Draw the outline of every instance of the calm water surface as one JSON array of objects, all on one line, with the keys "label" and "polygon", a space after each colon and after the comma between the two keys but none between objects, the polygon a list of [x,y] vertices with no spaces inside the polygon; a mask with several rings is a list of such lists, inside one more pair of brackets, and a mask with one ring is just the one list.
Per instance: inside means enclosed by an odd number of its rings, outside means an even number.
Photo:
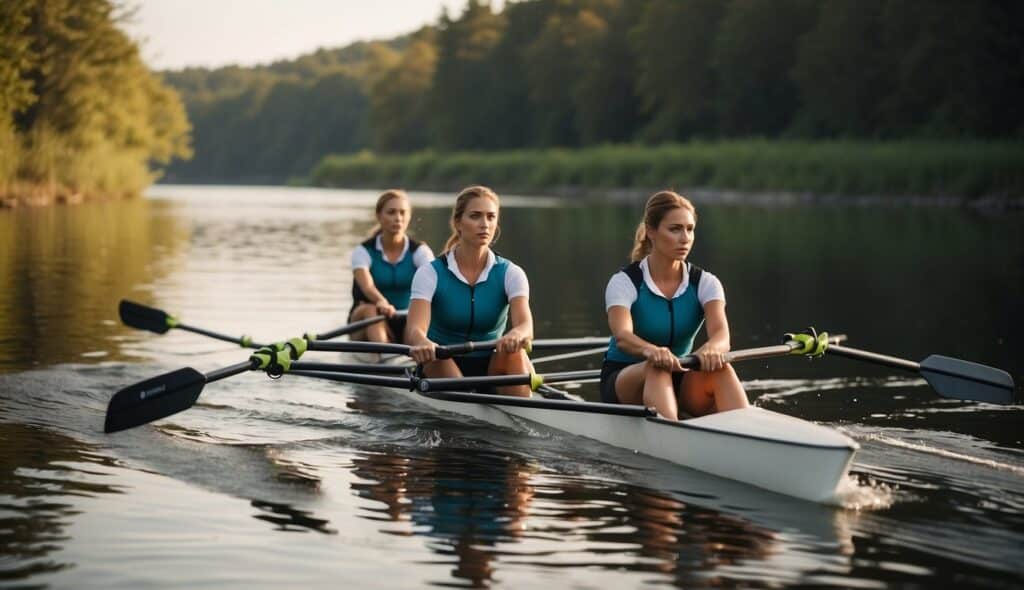
[{"label": "calm water surface", "polygon": [[[783,359],[737,366],[756,405],[837,427],[862,445],[839,507],[792,500],[581,439],[525,426],[516,432],[459,420],[401,405],[383,390],[249,374],[210,384],[194,408],[160,422],[115,435],[102,435],[102,416],[111,393],[126,385],[184,365],[207,371],[244,360],[245,352],[189,333],[147,334],[119,325],[116,302],[127,297],[171,311],[192,325],[269,340],[338,327],[350,305],[348,255],[370,226],[374,193],[275,188],[155,187],[145,200],[0,212],[0,586],[40,588],[138,588],[427,587],[789,587],[1024,588],[1024,410],[942,400],[920,380],[843,359]],[[694,261],[720,275],[726,287],[735,348],[776,342],[782,333],[810,325],[851,336],[851,345],[917,360],[935,352],[1003,367],[1024,383],[1024,217],[1018,213],[987,214],[953,209],[882,209],[837,207],[741,207],[702,203]],[[605,334],[602,287],[624,261],[644,194],[627,204],[506,198],[499,251],[528,270],[539,338]],[[451,196],[415,194],[414,233],[437,247],[443,242]],[[597,367],[597,358],[546,364],[548,370]],[[573,391],[595,400],[592,383]]]}]

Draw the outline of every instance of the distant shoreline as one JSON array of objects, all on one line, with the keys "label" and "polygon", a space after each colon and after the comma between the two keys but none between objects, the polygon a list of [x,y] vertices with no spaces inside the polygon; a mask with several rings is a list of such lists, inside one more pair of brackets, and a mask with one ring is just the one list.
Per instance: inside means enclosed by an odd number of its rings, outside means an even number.
[{"label": "distant shoreline", "polygon": [[315,187],[358,188],[402,187],[410,190],[455,191],[469,184],[487,184],[502,193],[520,193],[569,197],[633,198],[638,194],[670,187],[705,201],[770,204],[823,203],[879,205],[976,206],[987,208],[1024,208],[1024,142],[977,141],[953,142],[896,141],[884,142],[747,140],[650,146],[626,145],[566,150],[560,149],[446,153],[422,152],[405,155],[378,155],[366,153],[325,156],[313,170],[308,181]]}]

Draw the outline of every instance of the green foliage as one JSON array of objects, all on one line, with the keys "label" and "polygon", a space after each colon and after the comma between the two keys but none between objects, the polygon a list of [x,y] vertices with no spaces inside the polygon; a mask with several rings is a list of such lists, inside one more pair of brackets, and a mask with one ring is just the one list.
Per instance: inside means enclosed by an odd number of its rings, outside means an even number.
[{"label": "green foliage", "polygon": [[9,51],[0,62],[0,95],[3,109],[0,121],[0,191],[32,194],[45,199],[66,195],[115,196],[136,194],[154,179],[149,163],[166,164],[173,158],[189,156],[188,122],[177,94],[146,69],[133,42],[117,26],[120,16],[108,0],[19,0],[5,5],[0,45]]},{"label": "green foliage", "polygon": [[367,152],[349,156],[337,155],[325,157],[315,168],[311,179],[319,186],[372,187],[396,185],[451,190],[479,182],[504,192],[519,190],[547,190],[553,187],[623,188],[630,187],[649,189],[668,187],[684,191],[700,188],[845,195],[984,196],[1024,196],[1024,146],[1018,142],[947,142],[901,141],[892,142],[747,140],[743,141],[699,142],[655,146],[609,145],[573,150],[552,149],[493,152],[417,153],[404,156],[375,155]]},{"label": "green foliage", "polygon": [[[325,154],[354,154],[371,148],[381,154],[411,154],[395,160],[376,156],[341,158],[359,174],[395,173],[393,178],[378,177],[382,185],[439,185],[483,171],[502,182],[623,186],[667,180],[733,188],[818,185],[823,169],[835,172],[848,167],[814,144],[813,155],[788,140],[1024,140],[1024,3],[993,0],[518,0],[496,12],[487,0],[468,0],[460,13],[393,41],[356,44],[255,68],[221,68],[166,73],[183,96],[193,123],[198,158],[170,169],[174,179],[276,181],[306,175],[310,166]],[[878,181],[865,182],[863,169],[820,182],[828,190],[869,191],[892,185],[909,191],[947,173],[938,164],[914,165],[912,171],[888,170],[919,157],[904,150],[878,156]],[[703,145],[680,159],[599,145],[641,143]],[[974,187],[1000,183],[961,176],[952,184]],[[558,148],[587,148],[586,166]],[[957,164],[964,168],[995,173],[995,167]],[[756,137],[787,142],[736,141]],[[469,151],[501,151],[498,158]]]},{"label": "green foliage", "polygon": [[386,152],[407,152],[428,147],[431,137],[428,123],[430,115],[428,98],[437,63],[437,54],[433,29],[423,29],[415,40],[410,43],[396,63],[382,74],[370,88],[370,116],[374,149]]},{"label": "green foliage", "polygon": [[730,0],[650,0],[638,25],[630,32],[630,41],[636,55],[639,71],[636,88],[651,116],[650,124],[642,130],[639,138],[651,141],[667,141],[683,139],[695,134],[711,134],[714,130],[714,108],[717,89],[716,77],[712,67],[712,51],[719,24]]}]

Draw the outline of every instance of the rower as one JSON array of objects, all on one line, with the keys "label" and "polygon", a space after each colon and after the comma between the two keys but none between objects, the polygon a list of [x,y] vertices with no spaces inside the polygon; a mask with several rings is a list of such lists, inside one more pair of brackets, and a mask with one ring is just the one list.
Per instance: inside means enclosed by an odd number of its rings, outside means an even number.
[{"label": "rower", "polygon": [[[612,335],[601,371],[601,400],[608,403],[639,404],[653,408],[664,418],[678,421],[681,411],[696,416],[749,406],[746,394],[734,370],[723,358],[730,347],[730,335],[725,309],[724,288],[716,276],[686,261],[694,243],[697,214],[691,202],[673,191],[663,191],[655,194],[647,201],[643,218],[636,231],[631,263],[610,278],[605,295],[608,320]],[[706,320],[708,341],[693,354],[700,358],[701,371],[684,371],[677,357],[690,353],[696,335]]]},{"label": "rower", "polygon": [[405,317],[397,312],[408,308],[412,278],[417,269],[430,263],[435,257],[427,244],[414,240],[407,235],[411,209],[409,199],[404,191],[392,189],[380,194],[375,207],[377,225],[370,231],[370,237],[354,249],[351,255],[351,263],[354,277],[352,289],[353,304],[349,316],[350,323],[377,315],[388,317],[387,322],[378,322],[352,335],[352,340],[367,340],[375,342],[399,342],[404,333]]},{"label": "rower", "polygon": [[[517,265],[495,253],[489,246],[499,237],[499,198],[490,188],[471,185],[457,196],[450,220],[452,232],[445,246],[445,253],[431,263],[418,269],[413,279],[405,341],[411,346],[410,356],[419,364],[426,377],[456,377],[532,373],[532,367],[524,350],[533,337],[533,322],[529,304],[529,285],[524,271]],[[494,351],[478,351],[451,359],[436,359],[436,346],[492,339],[501,339]],[[498,387],[498,393],[530,397],[529,386]],[[509,319],[512,327],[504,332]]]}]

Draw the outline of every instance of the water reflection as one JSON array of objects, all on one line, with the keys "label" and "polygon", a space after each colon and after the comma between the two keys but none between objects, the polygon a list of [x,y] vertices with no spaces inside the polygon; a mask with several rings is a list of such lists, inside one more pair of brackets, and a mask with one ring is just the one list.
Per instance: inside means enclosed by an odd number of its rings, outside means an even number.
[{"label": "water reflection", "polygon": [[68,563],[51,558],[50,554],[58,552],[70,541],[67,531],[78,512],[79,498],[121,493],[117,486],[102,480],[95,466],[112,467],[112,462],[98,455],[91,446],[45,429],[21,424],[0,423],[0,546],[2,553],[0,560],[0,580],[17,581],[74,567],[74,563]]},{"label": "water reflection", "polygon": [[252,500],[251,505],[261,511],[253,516],[257,519],[268,522],[275,525],[275,530],[283,532],[304,532],[310,530],[328,534],[336,534],[337,531],[328,527],[329,520],[313,517],[311,512],[299,509],[287,504],[257,500]]},{"label": "water reflection", "polygon": [[93,203],[72,207],[26,208],[0,211],[0,372],[35,366],[88,359],[115,360],[123,358],[115,341],[130,330],[116,323],[116,301],[140,285],[150,284],[158,278],[175,272],[188,241],[188,233],[176,217],[165,214],[169,204],[140,199],[125,201]]},{"label": "water reflection", "polygon": [[[797,579],[808,569],[823,566],[809,557],[802,562],[792,556],[802,550],[852,553],[848,530],[834,527],[838,512],[757,492],[731,493],[727,484],[723,497],[708,496],[691,502],[680,496],[637,485],[579,476],[548,473],[532,461],[488,450],[440,447],[360,453],[353,461],[352,472],[361,479],[351,485],[355,494],[376,503],[362,508],[359,517],[380,523],[381,533],[426,537],[431,550],[451,563],[453,581],[435,581],[435,585],[482,587],[510,579],[516,569],[526,566],[541,568],[586,567],[614,572],[655,573],[677,587],[748,587],[752,578],[760,578],[766,586]],[[740,508],[749,500],[764,495],[761,511]]]},{"label": "water reflection", "polygon": [[[423,455],[398,459],[382,454],[363,454],[353,460],[353,473],[368,482],[353,483],[353,488],[358,495],[381,502],[384,508],[369,508],[368,519],[411,522],[413,533],[426,536],[432,540],[430,547],[436,554],[448,557],[454,565],[451,575],[472,587],[485,587],[491,584],[499,552],[495,549],[499,544],[514,541],[524,534],[526,516],[535,491],[528,481],[536,467],[512,456],[483,451],[439,447],[424,450]],[[480,469],[481,465],[489,466],[486,472]]]}]

